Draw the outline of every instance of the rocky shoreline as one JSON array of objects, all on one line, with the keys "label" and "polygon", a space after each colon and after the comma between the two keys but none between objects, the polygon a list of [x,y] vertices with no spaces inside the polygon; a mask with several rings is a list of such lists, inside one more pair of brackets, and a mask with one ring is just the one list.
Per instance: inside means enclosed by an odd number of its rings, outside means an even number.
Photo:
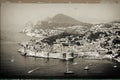
[{"label": "rocky shoreline", "polygon": [[99,53],[95,52],[81,52],[72,54],[75,56],[73,58],[73,55],[72,57],[70,53],[66,53],[66,57],[64,57],[63,53],[51,52],[44,51],[40,51],[32,50],[28,49],[26,45],[28,44],[28,42],[24,42],[19,44],[21,46],[23,46],[17,51],[20,52],[21,55],[25,56],[34,57],[47,58],[60,59],[65,60],[69,60],[79,57],[77,58],[91,59],[99,60],[106,59],[111,59],[112,61],[112,59],[116,61],[120,62],[120,58],[115,58],[115,55],[110,54],[100,55]]}]

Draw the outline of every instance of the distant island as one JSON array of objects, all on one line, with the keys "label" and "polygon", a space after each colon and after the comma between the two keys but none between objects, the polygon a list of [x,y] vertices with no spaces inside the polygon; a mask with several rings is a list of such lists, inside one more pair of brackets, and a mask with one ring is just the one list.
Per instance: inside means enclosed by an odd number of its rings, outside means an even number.
[{"label": "distant island", "polygon": [[21,47],[18,51],[23,55],[26,56],[42,57],[46,58],[50,58],[63,59],[67,60],[76,58],[77,57],[85,58],[90,59],[113,59],[118,61],[119,63],[120,61],[120,21],[116,21],[107,23],[93,24],[81,22],[75,19],[63,14],[58,14],[53,17],[54,18],[49,18],[46,20],[42,21],[38,21],[38,23],[34,25],[31,23],[27,23],[25,26],[25,27],[22,32],[23,33],[34,38],[27,42],[20,43]]}]

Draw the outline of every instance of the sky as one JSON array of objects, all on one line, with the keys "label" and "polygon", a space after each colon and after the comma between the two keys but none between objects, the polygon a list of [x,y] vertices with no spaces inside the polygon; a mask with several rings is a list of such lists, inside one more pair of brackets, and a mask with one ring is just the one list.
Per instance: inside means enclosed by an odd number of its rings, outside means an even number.
[{"label": "sky", "polygon": [[26,25],[24,24],[30,21],[34,23],[34,24],[38,22],[36,21],[43,20],[48,17],[52,17],[56,15],[57,14],[62,13],[66,15],[70,16],[80,21],[90,23],[103,23],[112,21],[116,20],[120,20],[120,4],[45,4],[29,3],[2,3],[1,8],[1,20],[2,26],[7,27],[9,25],[15,24],[16,25],[21,25],[21,27],[23,27],[22,25]]}]

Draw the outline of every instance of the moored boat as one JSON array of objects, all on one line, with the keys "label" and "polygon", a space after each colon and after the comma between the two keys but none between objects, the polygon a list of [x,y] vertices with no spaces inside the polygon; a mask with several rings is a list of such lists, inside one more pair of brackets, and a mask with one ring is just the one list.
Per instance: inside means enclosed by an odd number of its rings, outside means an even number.
[{"label": "moored boat", "polygon": [[66,74],[74,74],[74,72],[69,70],[68,64],[68,60],[66,63],[66,72],[63,73]]},{"label": "moored boat", "polygon": [[89,67],[87,66],[83,69],[85,70],[89,70]]}]

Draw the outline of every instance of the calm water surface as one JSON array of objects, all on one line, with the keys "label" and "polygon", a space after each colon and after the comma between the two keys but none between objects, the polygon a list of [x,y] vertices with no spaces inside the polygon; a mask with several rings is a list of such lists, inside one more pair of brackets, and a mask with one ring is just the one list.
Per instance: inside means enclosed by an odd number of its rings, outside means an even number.
[{"label": "calm water surface", "polygon": [[[44,78],[51,77],[68,78],[72,78],[74,77],[79,78],[83,77],[87,78],[91,77],[90,78],[96,77],[105,78],[112,77],[116,78],[120,77],[120,63],[114,62],[116,61],[106,60],[87,60],[79,58],[77,58],[73,61],[69,61],[69,69],[73,71],[75,73],[72,75],[64,75],[64,73],[66,70],[66,61],[61,60],[57,59],[46,59],[42,58],[26,57],[20,55],[17,51],[20,47],[18,44],[18,42],[24,41],[28,41],[30,39],[28,36],[28,39],[25,35],[18,33],[19,36],[16,36],[16,42],[2,41],[1,42],[1,58],[0,62],[1,66],[0,70],[0,74],[5,77],[9,77],[16,78],[14,77],[29,78],[39,78],[43,77]],[[29,74],[28,75],[28,71],[32,70],[33,69],[37,68],[40,67],[39,69]],[[90,69],[87,71],[84,70],[85,65],[86,66],[89,66]],[[113,68],[114,64],[115,65],[119,66],[117,68]],[[74,65],[71,63],[76,62],[79,64]],[[14,58],[14,62],[11,62],[11,59]],[[17,40],[21,39],[20,40],[20,41]]]}]

